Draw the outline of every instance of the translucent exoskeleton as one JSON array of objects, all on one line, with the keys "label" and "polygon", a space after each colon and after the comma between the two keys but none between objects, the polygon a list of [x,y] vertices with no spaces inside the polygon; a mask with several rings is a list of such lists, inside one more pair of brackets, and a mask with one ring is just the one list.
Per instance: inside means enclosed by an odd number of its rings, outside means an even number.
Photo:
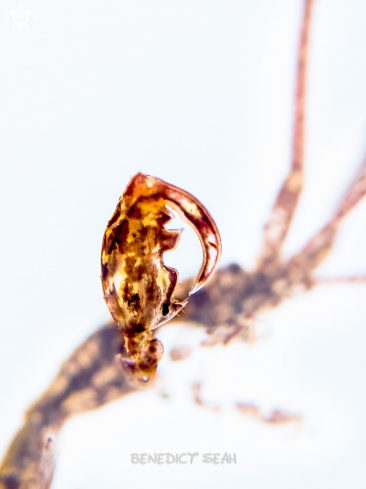
[{"label": "translucent exoskeleton", "polygon": [[173,249],[177,246],[182,230],[167,230],[165,226],[174,216],[167,206],[177,210],[181,217],[191,225],[199,237],[203,252],[203,262],[195,283],[189,295],[197,291],[206,283],[217,267],[221,253],[221,239],[216,224],[207,210],[194,196],[183,190],[157,178],[137,173],[131,180],[119,201],[115,211],[107,226],[103,240],[101,261],[102,271],[102,283],[105,301],[114,320],[125,339],[125,350],[121,355],[124,366],[132,371],[136,379],[145,382],[152,379],[163,353],[162,343],[154,337],[154,330],[178,314],[187,302],[188,297],[180,301],[173,297],[178,281],[178,273],[175,269],[165,266],[163,262],[163,253]]}]

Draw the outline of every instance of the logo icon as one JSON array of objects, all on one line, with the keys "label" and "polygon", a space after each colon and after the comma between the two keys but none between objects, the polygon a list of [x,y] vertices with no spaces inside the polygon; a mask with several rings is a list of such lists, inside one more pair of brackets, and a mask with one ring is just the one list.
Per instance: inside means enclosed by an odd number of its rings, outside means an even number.
[{"label": "logo icon", "polygon": [[37,18],[36,15],[28,10],[25,10],[22,6],[20,3],[17,9],[7,13],[3,18],[4,19],[8,17],[12,17],[13,22],[12,27],[13,30],[19,29],[20,30],[25,29],[23,30],[28,30],[28,25],[29,17],[32,17]]}]

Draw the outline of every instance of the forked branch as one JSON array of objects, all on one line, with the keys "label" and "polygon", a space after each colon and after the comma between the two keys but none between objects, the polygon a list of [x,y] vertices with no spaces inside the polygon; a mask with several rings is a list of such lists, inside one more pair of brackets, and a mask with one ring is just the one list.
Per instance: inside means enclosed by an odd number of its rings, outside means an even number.
[{"label": "forked branch", "polygon": [[332,248],[340,225],[343,220],[348,214],[362,199],[366,194],[366,157],[355,178],[350,185],[342,199],[341,199],[332,219],[317,233],[312,237],[301,251],[289,261],[294,266],[303,268],[305,267],[309,270],[314,270],[328,255]]}]

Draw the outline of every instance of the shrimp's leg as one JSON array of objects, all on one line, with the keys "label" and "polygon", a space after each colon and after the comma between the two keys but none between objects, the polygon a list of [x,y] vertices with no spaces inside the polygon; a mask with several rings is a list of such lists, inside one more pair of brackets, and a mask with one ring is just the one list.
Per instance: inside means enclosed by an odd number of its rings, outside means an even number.
[{"label": "shrimp's leg", "polygon": [[303,187],[305,123],[306,85],[308,58],[309,36],[314,0],[305,0],[301,29],[300,39],[297,57],[297,69],[293,129],[291,166],[288,174],[279,192],[270,214],[269,218],[264,228],[263,243],[262,250],[258,259],[258,266],[267,270],[273,267],[278,263],[283,243],[287,234]]}]

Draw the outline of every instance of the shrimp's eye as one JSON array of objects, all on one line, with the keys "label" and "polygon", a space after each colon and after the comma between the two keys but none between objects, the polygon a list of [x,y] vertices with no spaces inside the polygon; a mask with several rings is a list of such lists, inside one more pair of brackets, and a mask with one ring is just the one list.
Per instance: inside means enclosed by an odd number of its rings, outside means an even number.
[{"label": "shrimp's eye", "polygon": [[169,305],[168,303],[164,303],[163,306],[162,310],[162,314],[164,317],[168,315],[169,311]]}]

